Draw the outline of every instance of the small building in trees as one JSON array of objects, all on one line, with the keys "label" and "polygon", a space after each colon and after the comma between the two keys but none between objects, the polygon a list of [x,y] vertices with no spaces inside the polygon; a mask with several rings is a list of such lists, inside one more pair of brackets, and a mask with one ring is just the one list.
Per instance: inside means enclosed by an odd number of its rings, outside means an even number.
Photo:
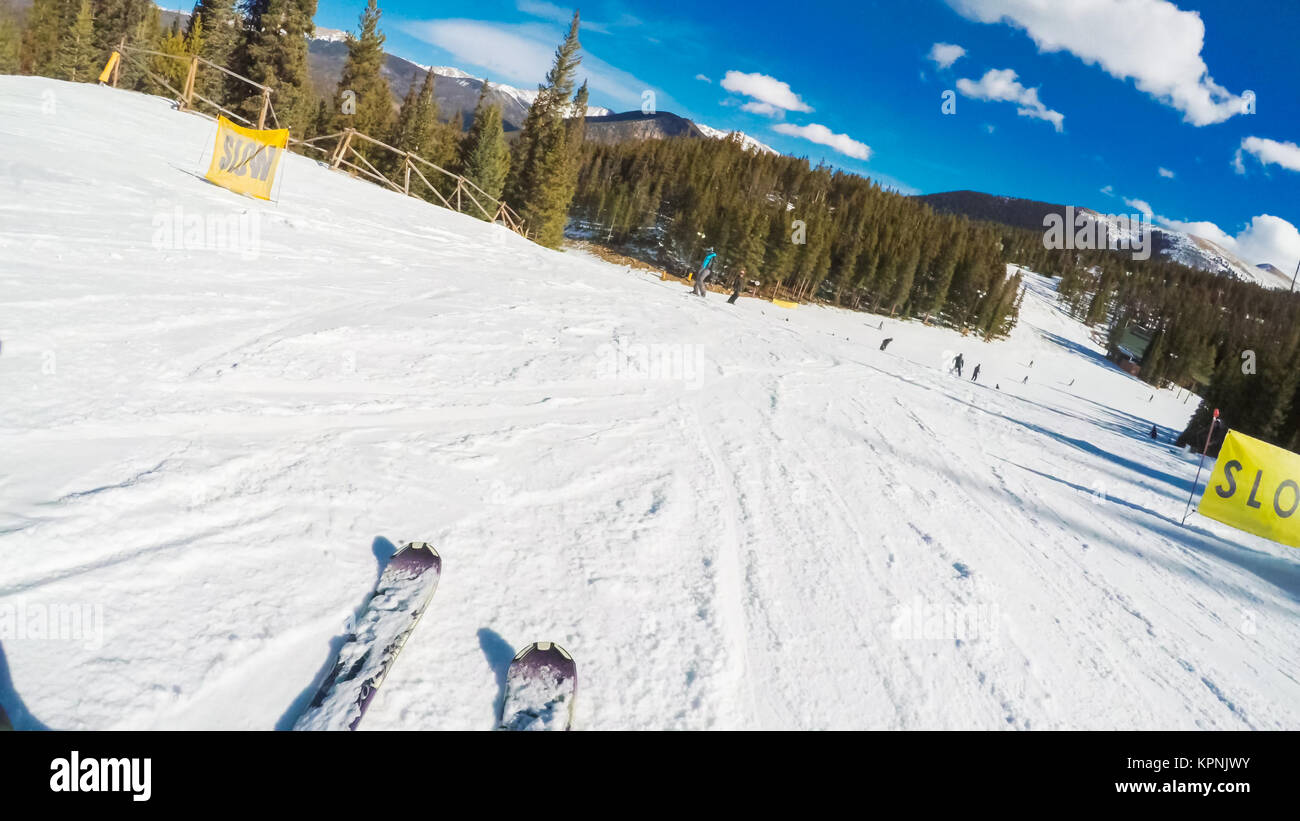
[{"label": "small building in trees", "polygon": [[1154,338],[1154,331],[1139,325],[1129,324],[1120,334],[1113,345],[1110,354],[1110,358],[1125,370],[1136,376]]}]

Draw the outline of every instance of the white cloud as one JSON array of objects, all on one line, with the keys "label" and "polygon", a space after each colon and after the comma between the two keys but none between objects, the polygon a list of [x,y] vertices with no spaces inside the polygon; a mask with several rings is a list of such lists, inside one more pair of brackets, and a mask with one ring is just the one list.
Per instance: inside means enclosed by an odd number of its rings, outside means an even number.
[{"label": "white cloud", "polygon": [[519,11],[533,16],[558,22],[569,23],[574,10],[565,8],[557,4],[543,0],[517,0],[516,6]]},{"label": "white cloud", "polygon": [[1206,31],[1198,12],[1182,10],[1167,0],[946,0],[951,6],[966,18],[986,23],[1006,22],[1025,31],[1042,52],[1065,51],[1121,80],[1133,79],[1138,89],[1183,113],[1185,122],[1198,126],[1221,122],[1247,109],[1243,97],[1232,93],[1214,81],[1201,55]]},{"label": "white cloud", "polygon": [[1249,223],[1234,236],[1224,231],[1212,222],[1185,222],[1161,217],[1156,220],[1165,226],[1209,239],[1252,265],[1267,263],[1285,271],[1293,270],[1294,262],[1300,258],[1300,231],[1290,222],[1280,217],[1264,214],[1253,217]]},{"label": "white cloud", "polygon": [[[557,34],[550,25],[508,25],[462,19],[404,23],[402,27],[408,34],[445,50],[465,68],[478,68],[494,80],[501,79],[531,91],[543,80],[553,61]],[[601,60],[589,50],[584,48],[577,81],[588,80],[593,104],[640,108],[643,91],[656,89],[632,75]],[[661,108],[672,104],[667,94],[655,90]]]},{"label": "white cloud", "polygon": [[941,69],[949,67],[968,52],[959,45],[944,43],[934,43],[927,58],[933,62]]},{"label": "white cloud", "polygon": [[778,133],[811,141],[811,142],[829,147],[838,152],[850,157],[866,161],[871,155],[870,147],[844,134],[836,134],[821,124],[812,124],[804,126],[782,123],[772,127]]},{"label": "white cloud", "polygon": [[1225,232],[1214,223],[1206,221],[1196,221],[1186,222],[1163,217],[1158,220],[1162,226],[1210,240],[1226,250],[1232,251],[1235,244],[1235,238]]},{"label": "white cloud", "polygon": [[1113,185],[1107,185],[1100,189],[1100,192],[1104,194],[1109,197],[1114,197],[1114,189]]},{"label": "white cloud", "polygon": [[[531,16],[566,25],[570,23],[574,9],[543,0],[517,0],[516,5],[518,10]],[[583,18],[580,22],[582,30],[604,34],[611,34],[613,28],[624,28],[640,25],[641,21],[632,15],[624,14],[617,20],[611,23],[600,22]]]},{"label": "white cloud", "polygon": [[767,103],[773,107],[788,111],[807,112],[814,111],[798,95],[794,93],[788,84],[770,76],[756,73],[748,74],[733,70],[729,70],[720,84],[729,91],[749,97],[760,103]]},{"label": "white cloud", "polygon": [[1158,172],[1159,176],[1166,178],[1175,178],[1175,172],[1172,171],[1163,167],[1159,167]]},{"label": "white cloud", "polygon": [[770,103],[751,101],[742,105],[741,109],[749,112],[772,117],[778,117],[783,115],[783,110]]},{"label": "white cloud", "polygon": [[1019,105],[1018,114],[1052,123],[1056,131],[1062,132],[1064,115],[1059,112],[1049,109],[1039,100],[1037,88],[1027,88],[1018,82],[1016,72],[1011,69],[991,69],[978,81],[962,78],[957,81],[957,89],[964,95],[970,98],[991,101],[1015,102]]},{"label": "white cloud", "polygon": [[1143,200],[1125,198],[1125,203],[1145,214],[1147,218],[1163,227],[1189,234],[1211,241],[1243,261],[1253,265],[1268,263],[1282,270],[1291,270],[1300,255],[1300,230],[1286,219],[1268,214],[1256,215],[1234,236],[1210,221],[1186,221],[1153,214],[1150,205]]},{"label": "white cloud", "polygon": [[695,79],[703,82],[710,83],[714,82],[707,76],[702,73],[695,75]]},{"label": "white cloud", "polygon": [[1234,158],[1231,164],[1237,174],[1245,175],[1246,171],[1243,158],[1243,149],[1239,148],[1235,153]]},{"label": "white cloud", "polygon": [[1242,162],[1242,152],[1246,152],[1256,157],[1263,165],[1276,164],[1293,171],[1300,171],[1300,145],[1289,142],[1281,142],[1270,139],[1251,136],[1243,139],[1234,163],[1239,173],[1244,173],[1244,166]]},{"label": "white cloud", "polygon": [[1250,224],[1236,236],[1236,253],[1254,264],[1269,263],[1283,270],[1289,270],[1291,261],[1300,260],[1300,234],[1295,225],[1280,217],[1266,214],[1253,217]]},{"label": "white cloud", "polygon": [[1124,198],[1125,205],[1135,209],[1143,214],[1149,220],[1155,216],[1152,208],[1148,202],[1140,199],[1136,199]]}]

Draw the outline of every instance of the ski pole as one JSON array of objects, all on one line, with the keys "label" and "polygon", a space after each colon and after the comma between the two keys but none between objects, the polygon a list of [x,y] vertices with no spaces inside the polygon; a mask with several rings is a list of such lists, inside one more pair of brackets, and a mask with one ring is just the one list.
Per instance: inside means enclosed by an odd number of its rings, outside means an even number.
[{"label": "ski pole", "polygon": [[1215,426],[1218,424],[1220,412],[1218,408],[1213,411],[1213,419],[1207,437],[1205,447],[1201,455],[1198,465],[1198,470],[1189,497],[1186,510],[1181,524],[1184,526],[1187,518],[1190,514],[1191,505],[1195,492],[1197,486],[1199,482],[1199,478]]}]

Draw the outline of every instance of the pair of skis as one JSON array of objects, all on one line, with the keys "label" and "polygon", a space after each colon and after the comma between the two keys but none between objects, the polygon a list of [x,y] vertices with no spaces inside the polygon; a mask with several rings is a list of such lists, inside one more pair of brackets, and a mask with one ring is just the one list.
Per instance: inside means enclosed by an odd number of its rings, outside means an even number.
[{"label": "pair of skis", "polygon": [[[355,730],[435,593],[442,570],[441,555],[428,543],[409,543],[390,558],[372,596],[340,650],[337,661],[294,728],[298,730]],[[498,730],[570,730],[576,683],[576,664],[570,654],[552,642],[529,644],[514,657],[507,673],[506,693]]]}]

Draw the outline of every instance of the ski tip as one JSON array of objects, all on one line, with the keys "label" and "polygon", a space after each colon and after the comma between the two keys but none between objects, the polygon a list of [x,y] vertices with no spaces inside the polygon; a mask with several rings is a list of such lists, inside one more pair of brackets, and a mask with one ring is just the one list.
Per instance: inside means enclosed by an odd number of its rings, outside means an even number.
[{"label": "ski tip", "polygon": [[431,544],[424,542],[408,542],[389,559],[389,567],[400,567],[415,570],[432,568],[441,571],[441,557],[439,553]]},{"label": "ski tip", "polygon": [[507,672],[507,689],[499,729],[508,730],[568,730],[572,728],[574,696],[577,686],[577,666],[571,654],[554,642],[535,642],[521,649],[511,663]]},{"label": "ski tip", "polygon": [[434,546],[426,542],[407,542],[398,552],[398,554],[408,551],[425,552],[429,553],[438,558],[440,555]]},{"label": "ski tip", "polygon": [[552,642],[534,642],[520,650],[514,658],[514,661],[520,661],[534,652],[544,655],[549,655],[558,654],[561,658],[567,662],[572,662],[573,658],[571,654],[559,645]]}]

